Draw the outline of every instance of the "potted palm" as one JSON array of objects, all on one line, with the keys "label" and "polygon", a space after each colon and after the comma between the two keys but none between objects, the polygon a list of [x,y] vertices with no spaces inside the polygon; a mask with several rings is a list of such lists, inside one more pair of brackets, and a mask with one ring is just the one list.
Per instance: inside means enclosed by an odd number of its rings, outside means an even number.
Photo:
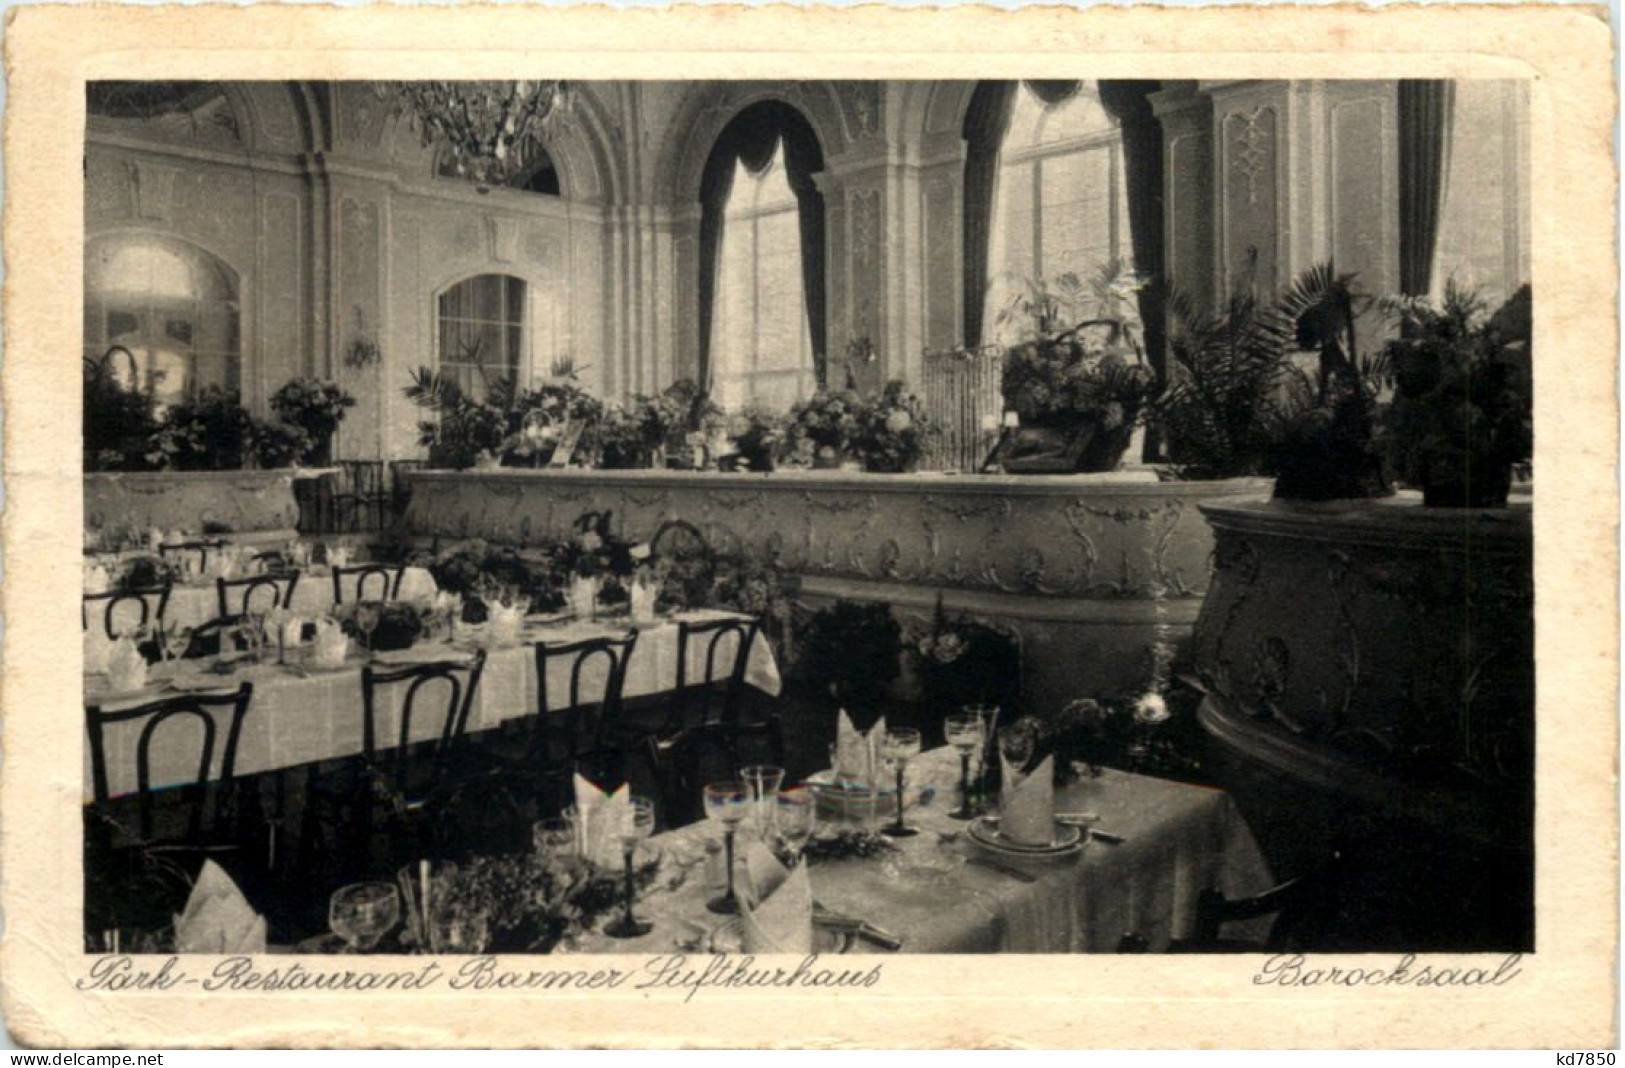
[{"label": "potted palm", "polygon": [[1530,289],[1525,286],[1492,317],[1477,292],[1449,283],[1440,305],[1414,298],[1388,302],[1402,323],[1402,334],[1385,349],[1395,393],[1383,424],[1383,435],[1398,477],[1421,489],[1425,506],[1496,508],[1506,505],[1514,467],[1528,462],[1532,448]]}]

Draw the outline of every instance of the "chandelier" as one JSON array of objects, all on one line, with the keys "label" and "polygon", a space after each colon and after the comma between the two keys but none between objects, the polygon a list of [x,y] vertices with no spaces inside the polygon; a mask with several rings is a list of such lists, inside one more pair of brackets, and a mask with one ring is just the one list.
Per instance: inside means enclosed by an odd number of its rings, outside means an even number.
[{"label": "chandelier", "polygon": [[569,83],[560,80],[507,82],[495,81],[464,82],[418,81],[396,83],[397,91],[426,144],[443,144],[450,153],[456,175],[474,181],[481,193],[493,186],[509,184],[542,149],[540,142],[543,134],[570,111],[574,97]]}]

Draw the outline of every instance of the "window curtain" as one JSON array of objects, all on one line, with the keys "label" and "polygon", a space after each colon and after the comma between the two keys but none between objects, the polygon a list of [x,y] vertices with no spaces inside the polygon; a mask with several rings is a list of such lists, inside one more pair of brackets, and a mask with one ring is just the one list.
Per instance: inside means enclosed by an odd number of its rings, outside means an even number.
[{"label": "window curtain", "polygon": [[1165,374],[1166,326],[1164,316],[1165,292],[1161,281],[1164,271],[1163,137],[1159,121],[1153,114],[1148,95],[1160,89],[1159,81],[1102,80],[1098,85],[1101,101],[1106,110],[1119,122],[1122,139],[1131,244],[1136,271],[1151,282],[1140,290],[1139,301],[1147,359],[1160,380]]},{"label": "window curtain", "polygon": [[762,101],[741,111],[720,133],[702,172],[701,189],[699,308],[699,382],[709,391],[713,380],[710,347],[725,213],[736,167],[740,162],[752,174],[765,170],[782,140],[789,184],[797,199],[804,295],[816,381],[821,388],[826,384],[825,207],[813,177],[824,169],[821,147],[809,123],[797,110],[779,101]]},{"label": "window curtain", "polygon": [[1403,294],[1424,296],[1429,293],[1448,168],[1448,148],[1454,100],[1454,83],[1443,80],[1400,80],[1398,88],[1399,158],[1400,283]]},{"label": "window curtain", "polygon": [[964,176],[962,242],[963,344],[971,349],[982,344],[986,295],[989,278],[989,257],[1000,149],[1010,123],[1018,83],[1009,81],[984,81],[977,85],[967,109],[962,130],[967,152]]}]

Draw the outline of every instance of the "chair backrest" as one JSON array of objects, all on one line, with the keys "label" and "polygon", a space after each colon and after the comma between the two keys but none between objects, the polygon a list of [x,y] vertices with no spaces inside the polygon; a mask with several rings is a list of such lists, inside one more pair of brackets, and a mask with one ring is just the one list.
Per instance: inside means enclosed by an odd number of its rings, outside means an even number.
[{"label": "chair backrest", "polygon": [[[220,800],[228,791],[217,791],[214,806],[207,803],[211,783],[228,784],[235,774],[235,760],[243,723],[252,698],[253,684],[245,682],[232,694],[180,694],[133,707],[109,710],[99,705],[87,705],[85,711],[90,746],[94,798],[99,807],[111,801],[104,731],[108,725],[144,720],[136,747],[136,776],[142,838],[149,839],[153,836],[153,789],[151,781],[151,746],[159,726],[176,717],[196,719],[202,725],[196,780],[181,785],[192,793],[188,832],[195,841],[202,833],[206,824],[219,816]],[[226,710],[229,714],[216,775],[215,753],[220,730],[212,709]]]},{"label": "chair backrest", "polygon": [[[404,571],[404,565],[389,566],[372,564],[350,567],[335,567],[331,570],[334,593],[333,604],[340,605],[345,604],[344,589],[346,576],[356,576],[354,601],[377,600],[382,602],[397,598]],[[373,589],[379,590],[381,595],[369,597],[368,592]]]},{"label": "chair backrest", "polygon": [[[557,717],[565,718],[563,735],[568,755],[574,757],[601,745],[619,719],[627,666],[637,642],[638,632],[632,629],[620,637],[605,636],[564,643],[537,642],[534,647],[538,693],[538,716],[534,726],[539,735],[556,734]],[[567,665],[568,677],[567,701],[557,706],[550,700],[555,674],[549,668]],[[589,668],[596,665],[603,670],[595,693],[583,693],[583,684]]]},{"label": "chair backrest", "polygon": [[725,617],[712,620],[679,623],[676,687],[672,696],[667,728],[677,730],[710,723],[737,723],[740,693],[752,646],[759,628],[758,620]]},{"label": "chair backrest", "polygon": [[88,628],[93,614],[99,613],[106,637],[116,639],[125,628],[114,629],[121,606],[131,604],[139,606],[139,615],[136,621],[136,628],[162,624],[171,590],[169,582],[158,586],[128,588],[83,596],[82,615],[82,627]]},{"label": "chair backrest", "polygon": [[[265,591],[269,591],[269,603],[261,596],[259,611],[291,607],[294,593],[300,574],[297,570],[278,575],[261,575],[242,579],[228,580],[220,577],[216,581],[218,604],[218,613],[221,618],[247,614],[254,610],[256,594]],[[232,592],[240,590],[241,594],[233,607],[232,602]]]},{"label": "chair backrest", "polygon": [[[486,651],[480,650],[469,660],[449,660],[410,665],[394,670],[379,670],[369,666],[362,671],[363,711],[363,753],[370,764],[387,764],[393,788],[398,792],[406,792],[411,767],[412,723],[418,694],[432,683],[443,683],[447,692],[447,700],[438,732],[432,744],[434,777],[438,782],[449,768],[449,762],[466,729],[468,716],[486,660]],[[376,696],[379,688],[406,684],[399,708],[398,731],[389,742],[388,757],[381,756],[378,739]]]},{"label": "chair backrest", "polygon": [[1217,889],[1206,889],[1198,895],[1190,947],[1198,950],[1226,946],[1220,931],[1224,924],[1274,916],[1274,921],[1261,948],[1268,951],[1298,949],[1315,945],[1317,936],[1323,938],[1329,917],[1338,905],[1338,890],[1345,868],[1344,853],[1335,849],[1327,859],[1305,874],[1288,880],[1254,897],[1236,900],[1228,899]]},{"label": "chair backrest", "polygon": [[384,492],[385,462],[381,460],[340,460],[333,463],[341,472],[341,492],[363,498],[380,498]]}]

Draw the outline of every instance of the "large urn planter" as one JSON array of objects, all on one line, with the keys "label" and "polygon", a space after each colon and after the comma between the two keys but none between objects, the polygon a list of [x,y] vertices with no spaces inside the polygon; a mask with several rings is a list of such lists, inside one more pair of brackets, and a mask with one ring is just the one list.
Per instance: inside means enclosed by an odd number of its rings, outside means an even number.
[{"label": "large urn planter", "polygon": [[87,473],[83,476],[85,519],[87,531],[137,531],[182,529],[238,536],[256,536],[264,540],[294,536],[300,515],[293,488],[295,481],[321,473],[302,469],[275,470],[120,472]]},{"label": "large urn planter", "polygon": [[1307,505],[1282,502],[1202,505],[1215,537],[1213,577],[1196,626],[1193,652],[1208,699],[1203,713],[1211,731],[1282,774],[1386,807],[1449,822],[1468,833],[1487,833],[1525,816],[1533,778],[1534,651],[1531,512],[1528,507],[1488,510],[1428,509],[1411,498]]}]

